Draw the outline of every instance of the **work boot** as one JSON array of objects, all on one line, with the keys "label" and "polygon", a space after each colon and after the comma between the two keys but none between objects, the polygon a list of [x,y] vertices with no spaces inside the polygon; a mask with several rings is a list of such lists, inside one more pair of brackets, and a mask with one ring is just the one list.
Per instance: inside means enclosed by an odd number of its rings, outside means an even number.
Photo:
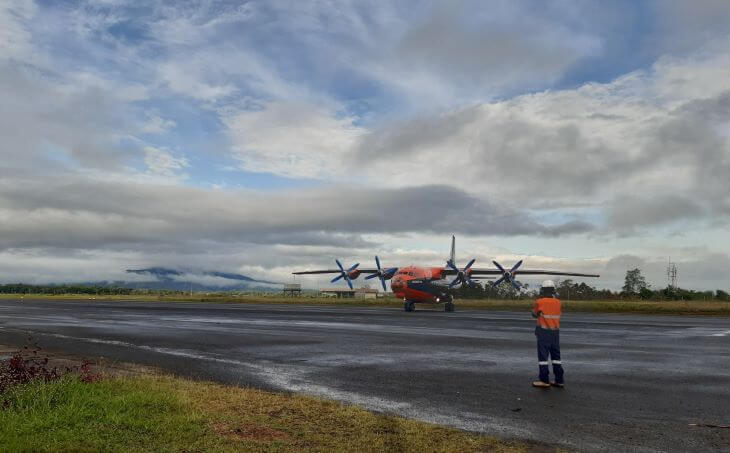
[{"label": "work boot", "polygon": [[554,387],[562,388],[564,387],[564,383],[551,382],[550,385]]},{"label": "work boot", "polygon": [[549,383],[541,381],[537,380],[539,381],[534,381],[532,384],[533,387],[541,388],[545,389],[549,389],[551,386]]}]

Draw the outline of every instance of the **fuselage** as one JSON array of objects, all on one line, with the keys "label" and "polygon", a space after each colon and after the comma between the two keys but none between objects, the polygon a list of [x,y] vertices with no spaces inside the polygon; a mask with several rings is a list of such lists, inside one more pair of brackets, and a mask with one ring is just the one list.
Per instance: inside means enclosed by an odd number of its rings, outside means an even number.
[{"label": "fuselage", "polygon": [[444,279],[444,267],[429,267],[407,266],[399,269],[391,280],[391,287],[395,296],[399,298],[414,302],[425,303],[439,303],[451,301],[452,297],[449,293],[448,288],[448,284]]}]

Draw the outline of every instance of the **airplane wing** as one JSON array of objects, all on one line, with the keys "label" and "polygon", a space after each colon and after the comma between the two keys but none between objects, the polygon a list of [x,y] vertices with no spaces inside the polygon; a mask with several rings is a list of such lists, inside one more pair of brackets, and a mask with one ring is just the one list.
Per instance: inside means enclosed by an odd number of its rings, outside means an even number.
[{"label": "airplane wing", "polygon": [[[292,272],[292,274],[296,275],[319,274],[339,274],[343,271],[339,269],[324,269],[322,270],[312,270]],[[361,273],[366,274],[370,274],[377,273],[379,269],[374,269],[356,268]]]},{"label": "airplane wing", "polygon": [[[601,277],[597,274],[593,274],[570,272],[543,270],[518,269],[514,271],[514,275],[549,275],[564,276],[587,277]],[[496,269],[480,269],[472,269],[471,275],[477,276],[480,275],[503,275],[503,271]],[[451,275],[457,273],[449,269]]]},{"label": "airplane wing", "polygon": [[[570,272],[543,270],[518,269],[514,271],[514,275],[548,275],[563,276],[586,277],[600,277],[600,274],[593,274]],[[503,275],[503,271],[496,269],[489,269],[471,268],[471,275],[475,277],[480,276],[499,276]],[[294,272],[291,274],[298,275],[325,274],[339,274],[343,271],[339,269],[323,269],[321,270],[311,270]],[[378,273],[378,268],[356,268],[361,274],[373,274]],[[449,268],[444,268],[443,275],[455,275],[459,272]]]},{"label": "airplane wing", "polygon": [[508,270],[503,267],[498,263],[494,261],[496,268],[492,269],[488,269],[470,268],[475,260],[471,260],[464,270],[460,270],[450,263],[448,267],[444,269],[443,274],[456,276],[456,279],[449,285],[453,285],[458,282],[466,283],[470,280],[477,279],[481,276],[499,276],[499,278],[491,284],[498,285],[506,281],[519,290],[523,285],[515,279],[520,275],[550,275],[580,277],[599,277],[599,274],[594,274],[570,272],[542,270],[519,269],[523,261],[521,260]]},{"label": "airplane wing", "polygon": [[569,272],[554,271],[544,270],[516,270],[514,275],[551,275],[564,276],[587,277],[593,277],[597,278],[601,276],[598,274],[592,274]]},{"label": "airplane wing", "polygon": [[368,274],[364,279],[372,279],[376,277],[380,279],[384,292],[386,288],[385,280],[391,278],[397,272],[397,268],[393,268],[381,269],[379,259],[376,255],[376,263],[379,268],[359,268],[359,262],[348,268],[344,267],[339,260],[335,260],[338,265],[339,269],[326,269],[301,271],[293,272],[294,275],[321,274],[340,274],[330,281],[333,283],[343,278],[352,290],[353,286],[352,280],[357,278],[360,274]]}]

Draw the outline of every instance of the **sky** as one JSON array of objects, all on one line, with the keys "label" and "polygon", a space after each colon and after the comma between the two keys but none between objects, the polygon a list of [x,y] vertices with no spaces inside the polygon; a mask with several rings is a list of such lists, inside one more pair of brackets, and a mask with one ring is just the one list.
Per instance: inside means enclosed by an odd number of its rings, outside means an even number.
[{"label": "sky", "polygon": [[[601,273],[591,284],[618,290],[627,269],[639,267],[653,287],[665,287],[667,260],[678,263],[680,286],[698,289],[730,289],[730,8],[725,0],[671,1],[315,1],[51,1],[14,0],[0,3],[0,281],[37,283],[130,279],[124,270],[156,266],[236,272],[263,279],[291,282],[291,271],[334,266],[334,258],[371,267],[377,253],[386,266],[445,264],[452,234],[457,235],[457,264],[476,258],[476,266],[490,267],[493,258],[508,266],[522,258],[526,267]],[[326,284],[322,278],[298,279],[311,288]]]}]

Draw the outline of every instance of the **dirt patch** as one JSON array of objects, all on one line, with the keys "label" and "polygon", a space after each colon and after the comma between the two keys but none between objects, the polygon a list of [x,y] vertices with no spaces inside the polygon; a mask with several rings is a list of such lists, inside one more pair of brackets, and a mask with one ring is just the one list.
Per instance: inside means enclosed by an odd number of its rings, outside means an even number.
[{"label": "dirt patch", "polygon": [[84,358],[62,353],[53,352],[37,348],[32,345],[23,347],[0,345],[0,360],[9,358],[19,352],[25,357],[32,356],[48,360],[47,366],[51,368],[55,367],[61,370],[79,367],[86,363],[90,364],[93,368],[95,372],[101,373],[105,376],[110,377],[127,377],[154,374],[160,374],[160,370],[153,368],[131,363],[112,361],[103,357],[88,358]]},{"label": "dirt patch", "polygon": [[245,441],[267,442],[286,439],[290,436],[287,433],[268,427],[250,423],[234,426],[233,427],[225,423],[216,423],[213,427],[214,431],[220,435],[230,439]]}]

